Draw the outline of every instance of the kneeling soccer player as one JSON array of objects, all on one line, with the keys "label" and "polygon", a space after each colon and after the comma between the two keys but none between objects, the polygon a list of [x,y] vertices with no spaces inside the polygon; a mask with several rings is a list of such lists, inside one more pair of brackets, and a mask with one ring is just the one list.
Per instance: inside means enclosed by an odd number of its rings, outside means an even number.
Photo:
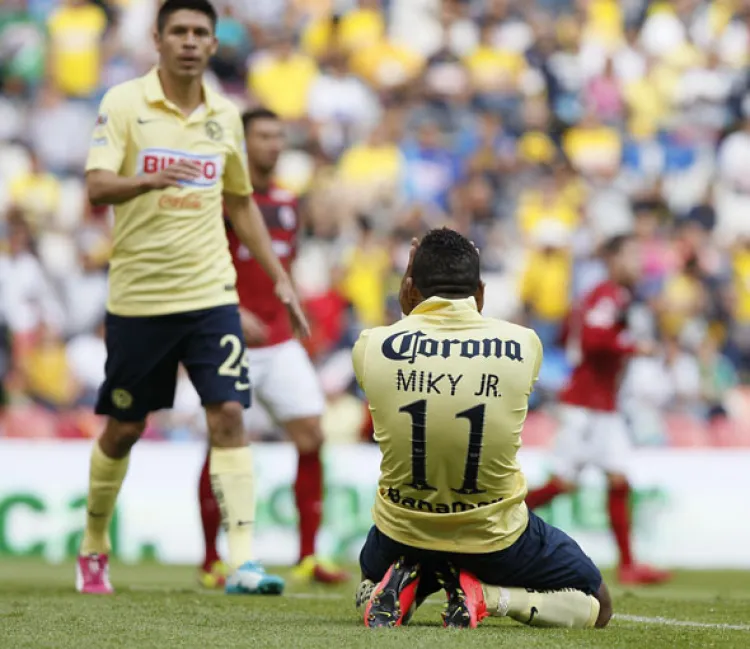
[{"label": "kneeling soccer player", "polygon": [[524,502],[528,487],[516,457],[529,398],[542,362],[542,345],[533,330],[481,316],[484,286],[480,279],[478,252],[470,242],[453,230],[432,230],[418,245],[415,240],[399,297],[406,318],[390,326],[364,331],[353,349],[354,370],[370,404],[377,440],[383,453],[377,498],[373,510],[374,523],[360,555],[362,579],[357,596],[357,608],[364,607],[364,623],[370,627],[403,625],[422,599],[443,587],[449,599],[442,617],[446,626],[473,627],[487,615],[506,616],[533,626],[581,628],[606,626],[612,614],[610,595],[598,569],[572,538],[529,512]]}]

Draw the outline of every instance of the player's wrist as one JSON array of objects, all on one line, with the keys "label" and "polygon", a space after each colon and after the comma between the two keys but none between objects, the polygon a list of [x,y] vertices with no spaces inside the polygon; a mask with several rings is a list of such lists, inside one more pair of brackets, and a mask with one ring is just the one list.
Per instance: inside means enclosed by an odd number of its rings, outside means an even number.
[{"label": "player's wrist", "polygon": [[143,175],[141,176],[136,176],[135,181],[137,190],[142,194],[147,193],[155,189],[153,178],[149,175]]}]

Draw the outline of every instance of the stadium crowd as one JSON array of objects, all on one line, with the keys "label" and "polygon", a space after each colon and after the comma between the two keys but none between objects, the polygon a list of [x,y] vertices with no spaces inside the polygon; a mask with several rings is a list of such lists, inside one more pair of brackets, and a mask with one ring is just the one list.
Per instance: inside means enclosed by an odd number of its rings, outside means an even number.
[{"label": "stadium crowd", "polygon": [[[547,411],[570,368],[569,351],[559,345],[559,333],[572,303],[603,277],[597,246],[612,235],[631,230],[643,246],[643,279],[630,325],[638,337],[660,340],[661,353],[633,361],[623,382],[621,399],[636,437],[644,444],[750,444],[750,403],[744,387],[750,377],[750,81],[746,69],[750,47],[749,1],[543,0],[219,0],[218,48],[210,78],[243,107],[263,105],[278,113],[288,126],[288,149],[280,163],[278,183],[300,194],[305,228],[295,275],[314,329],[306,347],[319,368],[329,405],[324,424],[329,440],[366,439],[369,421],[354,382],[349,351],[360,329],[400,318],[396,293],[411,237],[445,224],[469,236],[480,247],[487,292],[485,313],[534,326],[545,344],[545,361],[525,442],[545,443],[554,424]],[[156,60],[149,36],[158,0],[3,0],[0,17],[0,374],[6,408],[0,419],[0,436],[94,436],[100,428],[90,410],[104,373],[103,327],[111,213],[91,207],[85,199],[82,172],[101,96],[108,87],[149,70]],[[189,381],[181,381],[174,411],[155,416],[148,435],[175,439],[203,435],[202,413]],[[271,422],[253,418],[251,426],[259,437],[271,433]]]}]

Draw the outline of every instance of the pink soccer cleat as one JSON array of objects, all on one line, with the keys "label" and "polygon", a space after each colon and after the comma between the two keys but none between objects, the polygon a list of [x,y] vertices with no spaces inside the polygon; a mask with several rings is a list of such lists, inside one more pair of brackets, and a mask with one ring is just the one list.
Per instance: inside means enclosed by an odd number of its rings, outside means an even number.
[{"label": "pink soccer cleat", "polygon": [[92,554],[85,556],[79,556],[77,560],[76,575],[76,588],[78,592],[88,594],[113,594],[114,590],[110,582],[109,577],[108,555],[104,554]]}]

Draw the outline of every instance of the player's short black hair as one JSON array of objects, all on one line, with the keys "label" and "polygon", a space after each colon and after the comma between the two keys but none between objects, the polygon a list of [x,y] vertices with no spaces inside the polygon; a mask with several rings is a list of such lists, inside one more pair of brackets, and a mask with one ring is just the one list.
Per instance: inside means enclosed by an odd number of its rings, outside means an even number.
[{"label": "player's short black hair", "polygon": [[180,10],[189,10],[202,13],[209,17],[214,28],[216,27],[218,16],[215,8],[209,0],[165,0],[160,6],[157,17],[157,29],[160,34],[162,33],[170,16]]},{"label": "player's short black hair", "polygon": [[263,107],[257,108],[245,111],[242,115],[242,120],[244,131],[247,133],[252,124],[257,120],[265,119],[274,120],[279,120],[280,118],[278,114],[271,110]]},{"label": "player's short black hair", "polygon": [[452,298],[462,298],[474,295],[480,284],[480,267],[479,254],[472,243],[456,231],[446,228],[431,230],[422,240],[415,254],[412,269],[412,277],[414,284],[423,297],[442,296]]},{"label": "player's short black hair", "polygon": [[610,258],[620,253],[620,252],[627,243],[633,239],[633,234],[628,233],[613,236],[603,242],[601,246],[601,253],[604,258]]}]

